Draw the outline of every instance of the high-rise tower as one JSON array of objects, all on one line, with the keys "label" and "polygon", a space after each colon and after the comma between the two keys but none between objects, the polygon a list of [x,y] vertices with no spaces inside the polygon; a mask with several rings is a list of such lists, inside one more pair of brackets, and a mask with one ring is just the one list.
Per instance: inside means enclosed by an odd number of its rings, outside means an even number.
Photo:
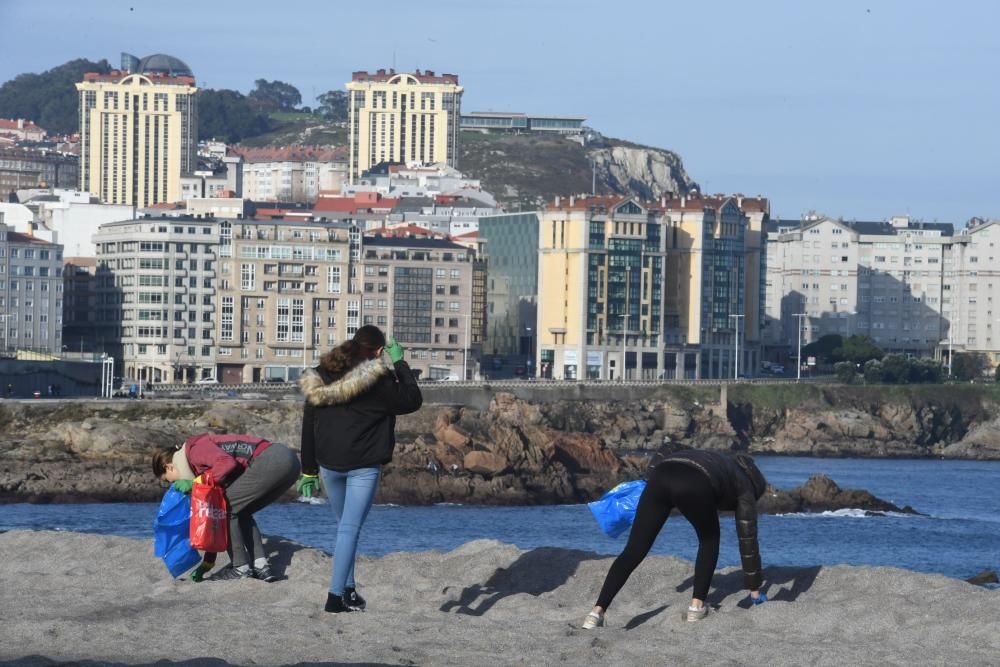
[{"label": "high-rise tower", "polygon": [[437,75],[431,71],[408,73],[398,73],[381,69],[374,73],[354,72],[351,81],[346,84],[349,95],[350,154],[349,171],[352,182],[365,171],[382,162],[399,162],[442,163],[457,168],[462,88],[458,83],[458,76],[453,74]]},{"label": "high-rise tower", "polygon": [[108,203],[146,207],[162,202],[180,201],[181,195],[181,174],[193,171],[196,166],[197,114],[195,78],[187,65],[172,56],[157,54],[139,60],[131,56],[122,60],[127,68],[106,74],[88,73],[76,86],[80,96],[80,128],[81,142],[80,187]]}]

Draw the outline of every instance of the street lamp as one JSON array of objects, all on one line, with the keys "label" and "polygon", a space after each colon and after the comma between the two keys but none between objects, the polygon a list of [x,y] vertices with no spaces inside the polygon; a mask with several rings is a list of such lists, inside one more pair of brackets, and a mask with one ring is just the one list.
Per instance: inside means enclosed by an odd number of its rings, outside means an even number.
[{"label": "street lamp", "polygon": [[949,318],[948,358],[948,378],[952,380],[952,370],[953,348],[953,341],[955,330],[959,322],[959,318],[957,315],[953,324]]},{"label": "street lamp", "polygon": [[798,341],[797,364],[796,382],[800,381],[801,377],[801,358],[802,336],[803,323],[802,318],[806,317],[807,313],[797,313],[792,316],[798,318]]},{"label": "street lamp", "polygon": [[536,377],[539,371],[535,365],[534,352],[534,342],[532,336],[532,327],[528,326],[524,326],[529,339],[529,350],[527,366],[529,372],[528,374],[530,378],[532,368],[535,368],[535,373]]},{"label": "street lamp", "polygon": [[735,318],[736,321],[734,327],[734,341],[735,349],[734,354],[735,358],[734,369],[734,379],[739,380],[739,340],[742,329],[741,326],[742,323],[741,318],[745,318],[745,314],[731,314],[728,318]]}]

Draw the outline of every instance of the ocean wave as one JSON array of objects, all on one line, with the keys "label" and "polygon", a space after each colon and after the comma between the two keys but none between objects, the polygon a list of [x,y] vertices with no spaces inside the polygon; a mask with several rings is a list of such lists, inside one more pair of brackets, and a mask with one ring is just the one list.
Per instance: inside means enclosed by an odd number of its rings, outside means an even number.
[{"label": "ocean wave", "polygon": [[307,504],[316,505],[322,505],[327,503],[323,498],[313,497],[299,496],[296,500],[296,502]]},{"label": "ocean wave", "polygon": [[438,503],[434,503],[434,506],[439,507],[463,507],[464,505],[463,503],[445,502],[440,502]]},{"label": "ocean wave", "polygon": [[800,518],[827,518],[831,517],[836,518],[862,518],[881,517],[904,518],[916,518],[921,515],[896,512],[869,510],[852,508],[820,512],[803,512],[776,514],[775,516],[781,517]]}]

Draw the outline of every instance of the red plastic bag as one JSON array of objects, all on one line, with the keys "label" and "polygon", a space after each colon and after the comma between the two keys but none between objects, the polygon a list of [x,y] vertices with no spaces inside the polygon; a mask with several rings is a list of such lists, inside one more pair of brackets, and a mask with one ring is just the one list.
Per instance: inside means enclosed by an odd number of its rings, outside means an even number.
[{"label": "red plastic bag", "polygon": [[228,542],[228,529],[227,506],[223,488],[215,483],[211,475],[206,473],[202,477],[202,481],[192,485],[191,496],[190,542],[193,548],[208,552],[222,552],[227,550]]}]

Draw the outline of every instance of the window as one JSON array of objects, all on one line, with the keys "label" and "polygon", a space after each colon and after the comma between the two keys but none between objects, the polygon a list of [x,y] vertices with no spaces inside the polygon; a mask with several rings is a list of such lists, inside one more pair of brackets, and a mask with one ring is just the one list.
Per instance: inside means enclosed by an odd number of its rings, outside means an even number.
[{"label": "window", "polygon": [[255,265],[251,264],[241,264],[241,290],[251,290],[255,289]]}]

